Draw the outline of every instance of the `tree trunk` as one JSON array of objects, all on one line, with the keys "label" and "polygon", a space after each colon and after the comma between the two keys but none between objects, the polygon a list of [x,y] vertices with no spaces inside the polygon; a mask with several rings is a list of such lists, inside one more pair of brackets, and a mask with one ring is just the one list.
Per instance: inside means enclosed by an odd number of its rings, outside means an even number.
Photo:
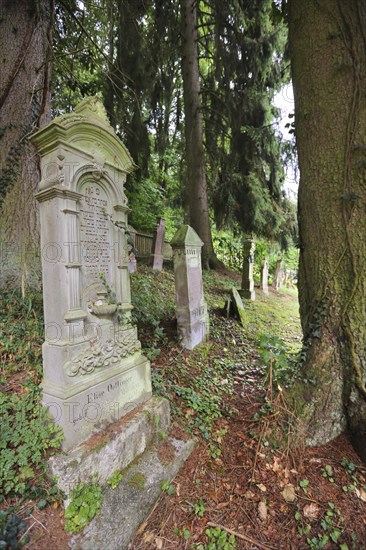
[{"label": "tree trunk", "polygon": [[3,240],[2,257],[1,283],[11,282],[16,284],[27,279],[32,269],[37,270],[38,264],[34,254],[38,247],[38,213],[34,196],[40,177],[38,158],[34,147],[29,143],[28,136],[50,121],[50,78],[53,13],[54,9],[53,0],[8,0],[3,2],[0,23],[1,76],[0,83],[0,181],[1,235]]},{"label": "tree trunk", "polygon": [[290,46],[295,99],[296,135],[300,169],[299,206],[300,256],[299,291],[301,320],[304,333],[304,349],[306,353],[303,374],[309,383],[302,389],[300,397],[303,425],[309,445],[328,442],[348,427],[353,437],[354,445],[366,462],[366,325],[365,321],[366,303],[366,177],[365,173],[366,141],[366,0],[290,0],[289,7]]},{"label": "tree trunk", "polygon": [[182,66],[185,124],[185,138],[188,185],[188,199],[190,223],[204,243],[202,251],[202,262],[203,268],[214,267],[218,262],[214,253],[209,215],[203,139],[202,113],[201,108],[199,70],[198,61],[196,0],[181,0],[182,36]]}]

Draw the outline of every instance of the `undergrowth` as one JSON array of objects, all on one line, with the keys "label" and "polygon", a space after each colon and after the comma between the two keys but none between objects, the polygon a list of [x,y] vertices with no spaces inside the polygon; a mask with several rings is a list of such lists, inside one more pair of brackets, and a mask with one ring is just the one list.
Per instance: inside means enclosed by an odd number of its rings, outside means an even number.
[{"label": "undergrowth", "polygon": [[1,366],[0,389],[0,416],[1,420],[0,443],[0,493],[8,497],[27,498],[36,500],[43,499],[51,502],[59,498],[59,491],[47,478],[45,456],[55,449],[59,449],[62,438],[62,430],[51,421],[45,410],[40,404],[41,392],[39,385],[42,373],[41,346],[43,339],[43,320],[41,294],[28,295],[24,301],[18,292],[8,292],[2,291],[0,295],[0,348]]}]

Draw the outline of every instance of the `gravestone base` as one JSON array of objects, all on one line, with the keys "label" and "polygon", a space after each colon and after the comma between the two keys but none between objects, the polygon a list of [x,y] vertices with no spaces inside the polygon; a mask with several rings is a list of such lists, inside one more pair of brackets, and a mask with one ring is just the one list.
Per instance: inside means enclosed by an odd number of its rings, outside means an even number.
[{"label": "gravestone base", "polygon": [[192,310],[187,307],[176,307],[176,313],[180,343],[185,349],[192,350],[198,345],[207,339],[209,332],[209,318],[206,303],[202,300],[198,307]]},{"label": "gravestone base", "polygon": [[253,289],[241,289],[238,291],[240,296],[243,298],[250,300],[255,301],[256,294],[255,293],[254,286],[253,284]]},{"label": "gravestone base", "polygon": [[[50,473],[55,476],[59,487],[66,495],[65,508],[69,503],[72,490],[81,482],[99,484],[103,489],[101,511],[82,532],[72,537],[71,548],[81,550],[93,550],[97,548],[107,548],[111,550],[126,550],[138,527],[148,516],[161,492],[161,483],[172,479],[178,472],[183,463],[189,456],[194,446],[194,440],[183,441],[168,435],[170,420],[169,402],[165,399],[154,397],[120,420],[111,425],[105,430],[94,435],[85,442],[66,454],[53,457],[49,460]],[[118,486],[113,490],[106,481],[117,471],[122,473],[122,479]]]},{"label": "gravestone base", "polygon": [[54,385],[49,379],[45,382],[42,402],[48,409],[52,417],[63,429],[65,437],[62,447],[64,451],[68,451],[87,439],[94,432],[104,425],[118,420],[149,399],[152,394],[150,372],[150,364],[144,356],[138,355],[136,357],[132,357],[106,371],[95,372],[91,375],[81,377],[69,386]]}]

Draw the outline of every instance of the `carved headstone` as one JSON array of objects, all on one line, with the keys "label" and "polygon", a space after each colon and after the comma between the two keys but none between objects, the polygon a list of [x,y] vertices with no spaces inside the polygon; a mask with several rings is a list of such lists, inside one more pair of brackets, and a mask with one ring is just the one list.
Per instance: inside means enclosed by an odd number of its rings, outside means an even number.
[{"label": "carved headstone", "polygon": [[43,345],[43,403],[47,405],[56,422],[63,427],[65,438],[63,448],[68,451],[87,438],[101,424],[118,419],[151,396],[150,364],[141,354],[136,328],[131,323],[131,304],[127,241],[126,236],[128,207],[123,188],[126,177],[135,167],[127,150],[115,134],[109,123],[104,107],[98,98],[87,98],[78,105],[73,113],[58,117],[31,138],[40,155],[42,176],[37,196],[40,206],[42,264],[45,328],[45,341]]},{"label": "carved headstone", "polygon": [[131,273],[135,273],[137,269],[136,250],[136,231],[133,227],[129,225],[128,228],[128,238],[127,240],[129,256],[129,272]]},{"label": "carved headstone", "polygon": [[282,259],[278,259],[276,262],[275,271],[273,277],[273,286],[277,291],[281,287],[283,275],[282,272]]},{"label": "carved headstone", "polygon": [[268,263],[267,259],[264,259],[262,264],[261,277],[261,288],[264,294],[267,295],[269,294],[268,287]]},{"label": "carved headstone", "polygon": [[158,224],[154,235],[153,245],[152,264],[152,269],[161,271],[163,267],[163,261],[164,257],[163,255],[164,249],[165,227],[165,220],[161,219]]},{"label": "carved headstone", "polygon": [[253,276],[254,258],[255,245],[254,240],[249,238],[244,241],[243,256],[243,264],[242,283],[242,287],[239,293],[243,297],[254,301],[255,299],[254,280]]},{"label": "carved headstone", "polygon": [[178,231],[171,241],[173,252],[176,296],[176,313],[178,328],[183,346],[188,349],[192,349],[208,336],[209,328],[207,306],[204,299],[202,279],[201,254],[201,250],[203,243],[195,231],[189,225],[184,225]]}]

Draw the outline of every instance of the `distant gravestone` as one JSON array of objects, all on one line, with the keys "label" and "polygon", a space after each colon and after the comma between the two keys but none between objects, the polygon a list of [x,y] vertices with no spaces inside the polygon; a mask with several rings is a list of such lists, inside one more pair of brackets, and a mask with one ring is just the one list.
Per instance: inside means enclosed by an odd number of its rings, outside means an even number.
[{"label": "distant gravestone", "polygon": [[126,235],[128,207],[123,187],[126,177],[135,167],[127,150],[114,133],[102,104],[98,98],[88,98],[80,103],[73,113],[58,117],[31,138],[41,157],[41,179],[37,196],[40,206],[42,265],[45,325],[45,341],[43,345],[43,403],[47,405],[56,422],[62,426],[65,435],[64,450],[75,447],[105,422],[115,421],[151,397],[150,363],[142,356],[136,328],[131,324],[131,304],[129,270],[129,258]]},{"label": "distant gravestone", "polygon": [[129,265],[129,272],[131,273],[135,273],[137,269],[136,250],[136,231],[133,227],[129,225],[128,228],[128,240],[127,238],[129,257],[128,261]]},{"label": "distant gravestone", "polygon": [[273,286],[277,291],[281,287],[283,275],[282,277],[282,259],[278,259],[276,262],[275,270],[273,278]]},{"label": "distant gravestone", "polygon": [[204,299],[202,279],[201,254],[201,250],[203,243],[195,231],[188,225],[184,225],[178,231],[171,241],[173,252],[176,298],[176,313],[178,328],[182,344],[186,348],[191,350],[207,337],[209,330],[209,323],[206,303]]},{"label": "distant gravestone", "polygon": [[264,294],[267,295],[269,294],[268,287],[268,262],[265,258],[262,264],[261,279],[261,288]]},{"label": "distant gravestone", "polygon": [[165,227],[165,222],[162,218],[158,224],[154,236],[153,244],[152,265],[152,269],[161,271],[163,267],[163,263],[164,255],[163,256],[164,249]]},{"label": "distant gravestone", "polygon": [[232,311],[241,322],[244,328],[246,326],[246,322],[243,302],[240,295],[237,290],[233,287],[230,294],[229,302],[230,306],[229,307],[229,312]]},{"label": "distant gravestone", "polygon": [[254,280],[253,276],[254,258],[255,244],[253,239],[246,239],[244,242],[243,257],[242,287],[240,291],[240,295],[246,299],[255,300]]}]

